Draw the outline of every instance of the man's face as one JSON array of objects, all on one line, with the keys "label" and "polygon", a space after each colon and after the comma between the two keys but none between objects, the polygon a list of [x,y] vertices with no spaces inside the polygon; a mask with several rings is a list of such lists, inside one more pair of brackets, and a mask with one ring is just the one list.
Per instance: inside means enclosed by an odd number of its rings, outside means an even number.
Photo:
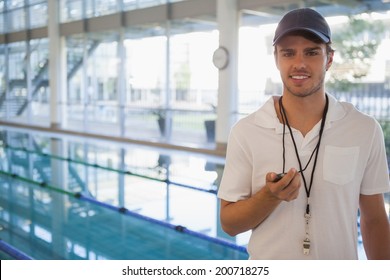
[{"label": "man's face", "polygon": [[324,83],[326,71],[328,70],[332,63],[333,59],[333,53],[327,53],[325,44],[313,42],[300,36],[292,35],[287,35],[278,42],[275,49],[275,57],[276,65],[280,73],[282,81],[284,85],[284,93],[290,93],[295,96],[304,97],[309,96],[315,93],[324,91]]}]

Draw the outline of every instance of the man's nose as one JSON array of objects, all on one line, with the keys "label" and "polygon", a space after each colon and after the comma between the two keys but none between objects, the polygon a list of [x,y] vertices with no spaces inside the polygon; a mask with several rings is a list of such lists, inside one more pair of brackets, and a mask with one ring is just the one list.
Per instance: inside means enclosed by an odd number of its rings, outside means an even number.
[{"label": "man's nose", "polygon": [[294,60],[294,64],[293,65],[295,69],[303,69],[307,66],[306,65],[305,59],[303,55],[296,55]]}]

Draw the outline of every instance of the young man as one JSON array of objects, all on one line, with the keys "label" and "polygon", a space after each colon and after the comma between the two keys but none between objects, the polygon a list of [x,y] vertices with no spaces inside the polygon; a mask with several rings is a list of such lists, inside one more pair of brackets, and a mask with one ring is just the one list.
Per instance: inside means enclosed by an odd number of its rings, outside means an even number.
[{"label": "young man", "polygon": [[291,11],[284,16],[277,27],[274,39],[275,61],[283,83],[283,96],[272,96],[260,109],[237,123],[233,128],[229,137],[226,164],[218,195],[221,200],[221,221],[223,229],[232,236],[252,229],[248,249],[250,259],[358,259],[357,244],[358,235],[357,218],[359,212],[361,230],[367,259],[390,259],[390,228],[382,194],[389,191],[389,177],[382,130],[374,119],[357,111],[351,104],[340,102],[325,91],[324,81],[327,70],[331,67],[334,53],[331,47],[331,31],[325,19],[316,11],[305,8]]}]

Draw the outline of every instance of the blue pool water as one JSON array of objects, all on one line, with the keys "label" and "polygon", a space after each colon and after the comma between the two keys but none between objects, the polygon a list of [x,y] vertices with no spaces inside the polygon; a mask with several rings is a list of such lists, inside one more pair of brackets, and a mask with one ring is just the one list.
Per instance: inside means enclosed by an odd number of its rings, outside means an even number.
[{"label": "blue pool water", "polygon": [[17,182],[7,176],[0,175],[1,186],[0,190],[2,210],[1,220],[2,228],[0,232],[1,239],[12,245],[35,259],[176,259],[243,259],[247,258],[245,253],[217,242],[190,234],[140,218],[119,213],[113,209],[108,208],[70,196],[26,183]]}]

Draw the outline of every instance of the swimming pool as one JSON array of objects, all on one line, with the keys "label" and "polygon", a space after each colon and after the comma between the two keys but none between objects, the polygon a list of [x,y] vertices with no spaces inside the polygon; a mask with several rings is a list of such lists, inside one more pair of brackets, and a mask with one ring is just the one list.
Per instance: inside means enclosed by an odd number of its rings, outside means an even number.
[{"label": "swimming pool", "polygon": [[223,159],[216,157],[205,157],[186,153],[166,151],[163,153],[155,149],[104,142],[93,142],[87,139],[66,139],[55,136],[28,132],[15,131],[1,130],[0,154],[1,158],[0,187],[0,237],[3,241],[35,259],[219,259],[247,259],[247,254],[243,245],[238,239],[229,239],[220,228],[218,214],[218,200],[216,196],[216,186]]}]

